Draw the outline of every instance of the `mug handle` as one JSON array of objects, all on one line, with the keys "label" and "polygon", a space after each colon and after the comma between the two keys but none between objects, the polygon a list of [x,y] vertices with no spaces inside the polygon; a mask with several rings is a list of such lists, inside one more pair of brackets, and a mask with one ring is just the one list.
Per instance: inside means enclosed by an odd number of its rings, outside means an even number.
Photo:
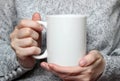
[{"label": "mug handle", "polygon": [[[38,59],[42,59],[47,58],[48,54],[47,53],[47,49],[43,54],[39,55],[34,55],[33,58]],[[46,32],[47,24],[47,22],[41,21],[36,21],[40,24],[43,25],[44,29],[45,33]]]}]

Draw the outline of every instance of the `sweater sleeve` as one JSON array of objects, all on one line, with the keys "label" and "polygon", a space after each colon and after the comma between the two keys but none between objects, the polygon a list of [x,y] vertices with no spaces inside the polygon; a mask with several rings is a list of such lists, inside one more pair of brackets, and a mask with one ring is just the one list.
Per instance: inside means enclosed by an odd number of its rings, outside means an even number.
[{"label": "sweater sleeve", "polygon": [[109,53],[101,52],[102,53],[104,58],[106,62],[105,68],[103,73],[99,79],[97,80],[100,81],[119,81],[120,79],[120,32],[119,28],[120,28],[118,25],[118,30],[117,28],[116,33],[113,40],[113,44],[111,48],[110,49]]},{"label": "sweater sleeve", "polygon": [[17,19],[16,11],[14,6],[15,6],[14,2],[16,1],[14,0],[1,0],[0,3],[0,81],[10,81],[18,77],[30,69],[25,69],[21,67],[16,58],[16,55],[14,51],[11,47],[10,44],[10,40],[9,36],[12,31],[13,31],[16,24],[16,17]]},{"label": "sweater sleeve", "polygon": [[[100,81],[119,81],[120,79],[120,56],[109,56],[105,55],[104,58],[106,61],[106,65],[103,73],[99,79],[97,80]],[[120,55],[120,49],[118,50],[115,51],[117,52],[113,52],[116,54],[119,53]]]}]

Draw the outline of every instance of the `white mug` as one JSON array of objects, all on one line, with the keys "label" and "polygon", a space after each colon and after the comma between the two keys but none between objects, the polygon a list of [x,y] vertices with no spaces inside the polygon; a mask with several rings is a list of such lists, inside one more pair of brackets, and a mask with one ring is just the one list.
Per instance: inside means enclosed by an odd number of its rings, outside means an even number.
[{"label": "white mug", "polygon": [[50,15],[48,16],[47,17],[47,22],[39,21],[38,22],[44,26],[47,27],[47,51],[42,55],[38,56],[34,56],[34,58],[39,59],[45,58],[47,57],[48,64],[49,63],[53,63],[63,66],[77,66],[79,63],[80,58],[82,58],[86,53],[86,19],[87,19],[85,15]]}]

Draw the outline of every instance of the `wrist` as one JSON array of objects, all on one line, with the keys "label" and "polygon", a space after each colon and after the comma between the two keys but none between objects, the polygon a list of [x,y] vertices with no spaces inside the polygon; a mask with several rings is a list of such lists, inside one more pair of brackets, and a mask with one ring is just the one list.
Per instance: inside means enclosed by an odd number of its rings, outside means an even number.
[{"label": "wrist", "polygon": [[26,69],[32,69],[35,65],[35,60],[31,61],[27,60],[22,60],[18,58],[18,62],[19,62],[21,68]]}]

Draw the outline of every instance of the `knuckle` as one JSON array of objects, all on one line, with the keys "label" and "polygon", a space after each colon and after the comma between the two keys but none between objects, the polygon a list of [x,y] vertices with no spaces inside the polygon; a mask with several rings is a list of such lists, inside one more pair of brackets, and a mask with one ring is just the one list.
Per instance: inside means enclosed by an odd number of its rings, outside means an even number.
[{"label": "knuckle", "polygon": [[19,23],[19,24],[24,25],[25,20],[21,20]]},{"label": "knuckle", "polygon": [[28,38],[27,42],[30,46],[31,45],[35,42],[34,41],[31,37],[29,38]]},{"label": "knuckle", "polygon": [[13,33],[10,34],[10,39],[14,38],[13,37]]},{"label": "knuckle", "polygon": [[13,47],[14,49],[15,46],[14,42],[12,42],[10,43],[11,47]]},{"label": "knuckle", "polygon": [[30,46],[38,46],[38,45],[37,41],[36,41],[31,38],[30,37],[27,41],[27,45]]},{"label": "knuckle", "polygon": [[94,73],[92,69],[89,69],[87,73],[88,75],[92,75]]},{"label": "knuckle", "polygon": [[35,53],[37,50],[37,48],[35,47],[32,48],[32,53]]},{"label": "knuckle", "polygon": [[16,49],[17,48],[16,44],[17,46],[16,41],[16,39],[12,40],[10,44],[12,48]]},{"label": "knuckle", "polygon": [[39,39],[39,34],[38,33],[34,33],[34,37],[36,41],[37,40]]},{"label": "knuckle", "polygon": [[10,35],[9,35],[11,40],[15,38],[16,36],[17,31],[14,30]]},{"label": "knuckle", "polygon": [[26,28],[25,33],[28,37],[29,36],[32,34],[32,30],[30,28]]},{"label": "knuckle", "polygon": [[99,52],[97,50],[93,50],[89,52],[92,54],[95,54]]},{"label": "knuckle", "polygon": [[38,43],[35,41],[33,41],[33,46],[38,46]]},{"label": "knuckle", "polygon": [[16,56],[23,60],[25,59],[25,54],[22,53],[21,50],[16,50]]},{"label": "knuckle", "polygon": [[100,52],[96,50],[94,50],[90,51],[90,53],[91,55],[96,57],[96,59],[98,59],[102,58],[102,56]]},{"label": "knuckle", "polygon": [[39,54],[41,51],[39,48],[34,46],[33,48],[32,46],[31,53],[34,54]]}]

